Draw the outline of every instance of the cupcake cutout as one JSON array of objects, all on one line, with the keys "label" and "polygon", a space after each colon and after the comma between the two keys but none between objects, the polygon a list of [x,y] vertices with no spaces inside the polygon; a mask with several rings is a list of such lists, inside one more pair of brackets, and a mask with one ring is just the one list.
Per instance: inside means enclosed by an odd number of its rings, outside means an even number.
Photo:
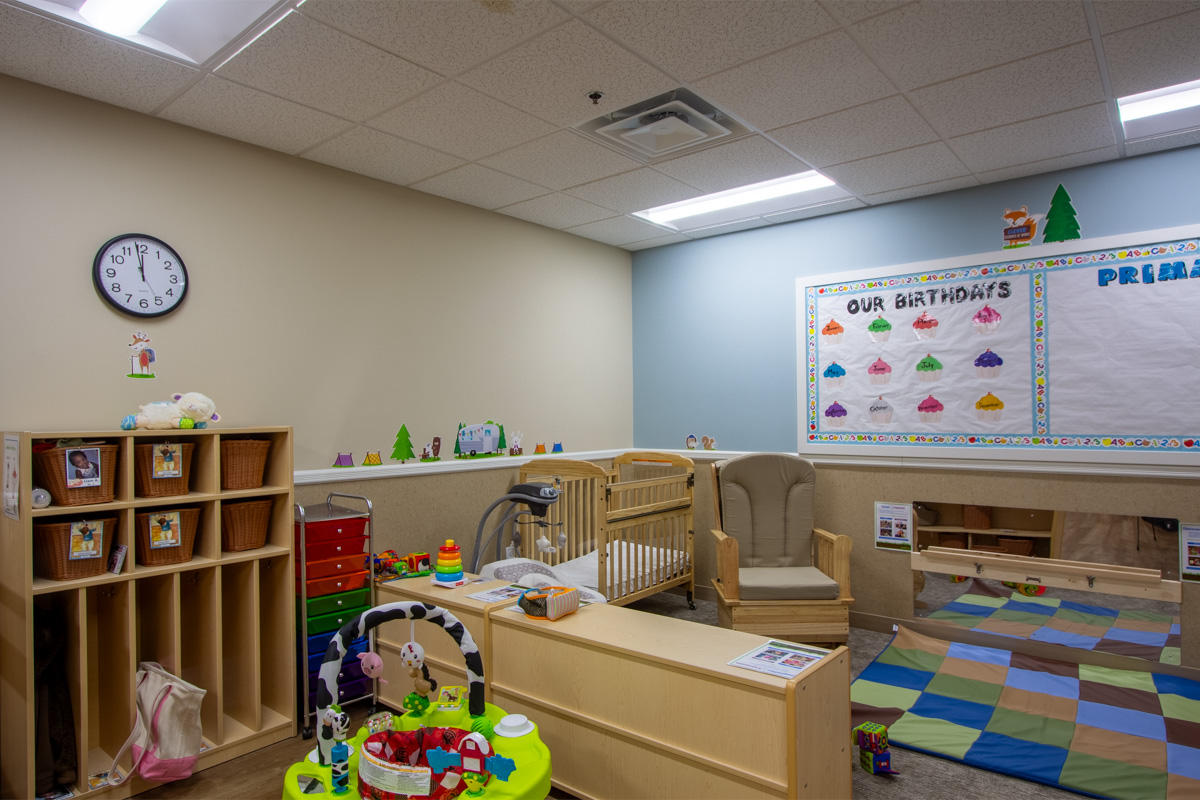
[{"label": "cupcake cutout", "polygon": [[998,329],[1001,319],[1001,315],[986,304],[982,309],[975,314],[972,319],[975,329],[979,334],[984,335],[992,333]]},{"label": "cupcake cutout", "polygon": [[871,340],[877,343],[889,341],[892,325],[880,315],[868,325],[868,332]]},{"label": "cupcake cutout", "polygon": [[848,413],[846,409],[835,400],[824,412],[827,425],[834,427],[840,427],[844,426]]},{"label": "cupcake cutout", "polygon": [[879,396],[876,401],[872,401],[869,407],[869,412],[871,420],[878,423],[888,423],[892,422],[893,408],[882,396]]},{"label": "cupcake cutout", "polygon": [[913,323],[913,329],[918,339],[931,339],[936,337],[938,329],[939,322],[927,312],[923,312]]},{"label": "cupcake cutout", "polygon": [[927,356],[919,361],[916,366],[916,369],[919,380],[923,382],[937,382],[940,378],[943,368],[943,364],[929,353]]},{"label": "cupcake cutout", "polygon": [[835,362],[833,362],[822,372],[826,387],[832,388],[835,387],[841,387],[844,383],[846,374],[846,370]]},{"label": "cupcake cutout", "polygon": [[988,349],[977,357],[974,361],[978,376],[985,378],[994,378],[999,376],[1003,362],[1002,358]]},{"label": "cupcake cutout", "polygon": [[867,371],[871,385],[886,385],[890,380],[892,371],[892,367],[880,358],[869,366]]},{"label": "cupcake cutout", "polygon": [[837,344],[841,342],[844,331],[844,327],[832,318],[821,330],[824,341],[828,344]]},{"label": "cupcake cutout", "polygon": [[944,408],[943,404],[930,394],[926,399],[920,402],[917,408],[922,422],[935,422],[940,421]]},{"label": "cupcake cutout", "polygon": [[976,402],[975,406],[978,419],[982,421],[999,421],[1005,404],[990,392]]}]

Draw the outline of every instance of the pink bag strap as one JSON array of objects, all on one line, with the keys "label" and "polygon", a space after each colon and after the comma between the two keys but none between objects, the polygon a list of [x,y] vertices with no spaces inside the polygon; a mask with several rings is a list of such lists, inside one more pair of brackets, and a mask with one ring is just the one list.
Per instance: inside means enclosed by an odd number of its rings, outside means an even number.
[{"label": "pink bag strap", "polygon": [[[108,778],[109,785],[118,786],[128,781],[137,771],[141,762],[147,754],[153,750],[157,735],[156,727],[158,715],[162,705],[173,687],[168,683],[163,685],[160,689],[151,705],[151,712],[152,722],[145,719],[141,703],[136,704],[137,719],[140,724],[135,723],[133,731],[114,758],[113,764],[109,771]],[[146,732],[147,744],[132,765],[128,773],[119,780],[115,779],[119,762],[124,755],[133,746],[138,735],[139,727]],[[147,676],[143,675],[143,682]],[[141,682],[138,687],[140,691]]]}]

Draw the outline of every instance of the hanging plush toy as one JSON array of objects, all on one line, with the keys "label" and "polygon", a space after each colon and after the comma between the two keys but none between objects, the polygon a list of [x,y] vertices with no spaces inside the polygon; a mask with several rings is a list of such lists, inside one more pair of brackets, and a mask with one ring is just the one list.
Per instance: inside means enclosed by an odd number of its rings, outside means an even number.
[{"label": "hanging plush toy", "polygon": [[363,674],[370,678],[378,678],[383,685],[389,683],[381,677],[383,673],[383,662],[381,658],[378,654],[371,651],[361,653],[357,655],[361,662]]}]

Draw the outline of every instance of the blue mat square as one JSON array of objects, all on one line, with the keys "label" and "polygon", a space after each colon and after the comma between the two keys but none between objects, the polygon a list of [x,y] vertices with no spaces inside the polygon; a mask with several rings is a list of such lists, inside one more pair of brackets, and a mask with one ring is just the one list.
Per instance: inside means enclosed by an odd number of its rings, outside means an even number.
[{"label": "blue mat square", "polygon": [[1155,686],[1160,694],[1173,694],[1182,696],[1192,700],[1200,701],[1200,681],[1192,680],[1164,674],[1154,673],[1153,678]]},{"label": "blue mat square", "polygon": [[1173,623],[1170,628],[1169,634],[1180,635],[1181,633],[1181,623]]},{"label": "blue mat square", "polygon": [[1167,772],[1185,776],[1193,779],[1200,780],[1200,749],[1192,748],[1177,744],[1167,743]]},{"label": "blue mat square", "polygon": [[878,683],[923,691],[933,677],[935,673],[899,666],[874,662],[860,673],[859,678]]},{"label": "blue mat square", "polygon": [[1006,677],[1005,685],[1020,689],[1077,700],[1079,696],[1079,679],[1010,667]]},{"label": "blue mat square", "polygon": [[1143,631],[1113,627],[1106,633],[1104,638],[1158,647],[1162,647],[1166,645],[1168,634]]},{"label": "blue mat square", "polygon": [[949,645],[947,656],[977,662],[1008,666],[1011,658],[1011,651],[1009,651],[954,642]]},{"label": "blue mat square", "polygon": [[1066,749],[1007,736],[985,730],[968,751],[965,759],[968,763],[998,772],[1026,777],[1056,786],[1068,754]]},{"label": "blue mat square", "polygon": [[1077,603],[1063,600],[1059,608],[1072,610],[1077,612],[1097,615],[1102,616],[1110,616],[1116,618],[1119,614],[1119,610],[1110,608]]},{"label": "blue mat square", "polygon": [[1001,607],[1007,610],[1038,614],[1047,617],[1054,616],[1058,609],[1044,604],[1033,603],[1014,599],[1007,602]]},{"label": "blue mat square", "polygon": [[944,611],[951,611],[981,617],[989,617],[997,610],[993,607],[968,603],[950,602],[941,609]]},{"label": "blue mat square", "polygon": [[1161,741],[1166,741],[1165,720],[1161,715],[1121,708],[1104,704],[1087,701],[1079,701],[1076,719],[1076,723]]},{"label": "blue mat square", "polygon": [[909,712],[928,718],[936,718],[967,727],[981,730],[986,727],[996,707],[929,693],[923,693],[916,703],[908,709]]},{"label": "blue mat square", "polygon": [[1044,627],[1035,631],[1029,638],[1033,640],[1054,643],[1076,648],[1092,650],[1100,640],[1100,637],[1095,637],[1076,634],[1052,628]]}]

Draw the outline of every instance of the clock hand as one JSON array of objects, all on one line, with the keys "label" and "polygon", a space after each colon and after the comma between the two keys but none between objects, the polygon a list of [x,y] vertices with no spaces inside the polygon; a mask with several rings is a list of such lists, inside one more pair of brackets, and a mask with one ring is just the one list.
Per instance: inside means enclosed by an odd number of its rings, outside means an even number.
[{"label": "clock hand", "polygon": [[139,264],[139,272],[144,283],[145,283],[144,262],[144,258],[139,245],[135,240],[134,244],[135,250],[138,256]]}]

